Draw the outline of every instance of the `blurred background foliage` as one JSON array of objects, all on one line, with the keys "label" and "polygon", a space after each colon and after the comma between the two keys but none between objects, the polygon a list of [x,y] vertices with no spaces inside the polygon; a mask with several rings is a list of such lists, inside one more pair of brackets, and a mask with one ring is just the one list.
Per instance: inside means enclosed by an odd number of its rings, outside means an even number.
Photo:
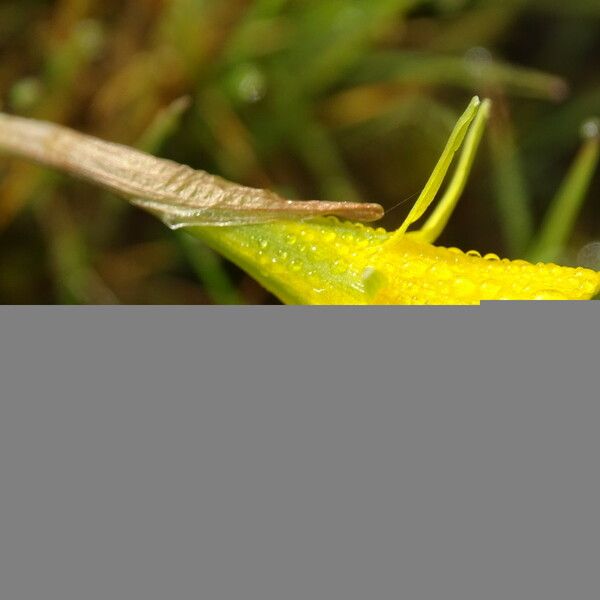
[{"label": "blurred background foliage", "polygon": [[[588,120],[600,112],[600,0],[197,0],[0,0],[0,103],[6,112],[59,122],[103,138],[135,146],[247,185],[272,188],[289,197],[376,201],[388,208],[383,226],[398,227],[431,171],[455,121],[473,94],[493,98],[493,115],[463,199],[439,243],[509,256],[600,268],[600,176],[592,174],[598,156],[597,126]],[[96,188],[19,160],[0,158],[0,303],[273,303],[277,302],[249,277],[186,233],[170,231],[153,217]]]}]

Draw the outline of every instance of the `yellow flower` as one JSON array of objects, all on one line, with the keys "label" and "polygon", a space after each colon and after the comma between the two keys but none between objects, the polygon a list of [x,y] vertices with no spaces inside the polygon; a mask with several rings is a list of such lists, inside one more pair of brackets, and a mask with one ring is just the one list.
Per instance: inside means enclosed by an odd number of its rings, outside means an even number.
[{"label": "yellow flower", "polygon": [[[491,254],[483,256],[474,251],[464,253],[458,249],[437,247],[432,244],[443,229],[462,191],[489,113],[489,103],[475,98],[460,119],[433,173],[405,221],[397,231],[389,232],[356,223],[342,222],[332,217],[298,221],[282,221],[263,224],[222,227],[193,227],[187,229],[244,269],[284,302],[294,304],[477,304],[482,300],[588,300],[600,291],[600,273],[587,269],[503,259]],[[457,169],[442,199],[420,230],[409,232],[408,228],[423,215],[432,202],[441,185],[455,153],[463,146]]]},{"label": "yellow flower", "polygon": [[589,269],[563,267],[552,264],[532,264],[519,260],[511,261],[492,255],[481,256],[475,252],[464,253],[455,248],[445,249],[407,236],[396,238],[393,233],[353,223],[342,223],[331,217],[307,222],[288,222],[220,228],[194,228],[195,232],[211,245],[253,276],[266,288],[288,304],[476,304],[483,300],[588,300],[600,291],[600,274]]}]

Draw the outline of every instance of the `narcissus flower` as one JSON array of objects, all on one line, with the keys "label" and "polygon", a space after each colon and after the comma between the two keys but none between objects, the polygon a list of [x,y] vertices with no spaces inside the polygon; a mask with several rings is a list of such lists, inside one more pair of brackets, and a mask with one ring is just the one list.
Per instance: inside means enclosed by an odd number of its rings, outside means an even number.
[{"label": "narcissus flower", "polygon": [[[0,114],[0,148],[91,180],[129,198],[132,203],[160,216],[170,227],[184,227],[244,269],[286,303],[325,304],[475,304],[483,300],[591,299],[600,289],[600,273],[586,269],[502,259],[433,245],[447,222],[463,189],[489,114],[489,102],[474,98],[459,120],[429,180],[402,225],[395,232],[317,215],[332,214],[366,219],[379,218],[384,211],[380,205],[288,201],[264,190],[250,189],[227,182],[215,176],[78,133],[53,124]],[[575,214],[570,198],[580,198],[599,155],[598,134],[594,135],[568,179],[579,192],[573,195],[561,193],[537,246],[538,255],[545,256],[548,249],[566,231]],[[422,217],[435,199],[456,153],[462,148],[457,168],[441,200],[420,229],[409,232],[409,227]]]},{"label": "narcissus flower", "polygon": [[[332,217],[225,227],[193,227],[188,229],[249,273],[285,303],[300,304],[477,304],[482,300],[589,300],[600,291],[600,273],[588,269],[504,259],[492,254],[482,256],[476,251],[463,252],[455,248],[443,248],[432,245],[447,222],[462,191],[489,113],[489,103],[475,98],[457,124],[433,173],[403,224],[395,233],[357,223],[342,222]],[[422,228],[416,231],[408,231],[409,226],[420,218],[431,204],[441,185],[454,155],[463,146],[457,169],[443,197]]]}]

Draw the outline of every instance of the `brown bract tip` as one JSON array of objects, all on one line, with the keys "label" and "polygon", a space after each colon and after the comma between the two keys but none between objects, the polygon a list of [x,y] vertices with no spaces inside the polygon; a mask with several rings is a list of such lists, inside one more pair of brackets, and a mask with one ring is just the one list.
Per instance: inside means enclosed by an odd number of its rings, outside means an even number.
[{"label": "brown bract tip", "polygon": [[338,216],[358,221],[370,222],[381,219],[384,215],[384,209],[381,205],[374,203],[342,203],[348,205],[339,208],[335,214]]},{"label": "brown bract tip", "polygon": [[374,203],[346,202],[320,201],[306,201],[293,204],[302,204],[305,213],[311,213],[315,215],[330,215],[350,220],[368,222],[379,220],[383,217],[385,211],[381,205]]}]

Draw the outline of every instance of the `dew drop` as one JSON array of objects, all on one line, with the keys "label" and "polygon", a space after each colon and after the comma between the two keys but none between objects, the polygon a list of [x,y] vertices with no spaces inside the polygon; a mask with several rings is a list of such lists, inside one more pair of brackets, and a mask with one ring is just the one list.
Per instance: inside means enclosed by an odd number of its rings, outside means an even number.
[{"label": "dew drop", "polygon": [[596,241],[584,246],[579,252],[577,256],[577,263],[580,265],[589,269],[600,270],[600,242]]},{"label": "dew drop", "polygon": [[263,98],[266,92],[266,80],[262,71],[256,66],[252,64],[242,64],[231,75],[231,83],[239,99],[245,102],[252,103],[257,102]]},{"label": "dew drop", "polygon": [[438,280],[449,280],[452,276],[452,272],[450,268],[442,263],[432,265],[428,270],[427,273],[431,278]]},{"label": "dew drop", "polygon": [[564,294],[556,290],[543,290],[537,294],[534,298],[536,300],[568,300],[568,297]]},{"label": "dew drop", "polygon": [[455,279],[453,283],[454,291],[459,295],[466,296],[470,295],[474,293],[476,289],[476,285],[469,279],[461,277]]},{"label": "dew drop", "polygon": [[387,280],[385,276],[379,271],[370,265],[363,271],[361,276],[363,283],[365,292],[372,297],[386,284]]},{"label": "dew drop", "polygon": [[464,61],[465,67],[470,73],[476,77],[481,77],[485,74],[486,70],[489,70],[493,62],[493,57],[491,53],[487,48],[479,46],[472,47],[464,54]]},{"label": "dew drop", "polygon": [[492,280],[486,280],[481,283],[480,287],[481,291],[483,297],[488,298],[495,298],[501,290],[501,285],[496,282]]},{"label": "dew drop", "polygon": [[336,260],[333,263],[333,272],[339,274],[339,273],[343,273],[347,270],[347,266],[345,262],[346,261]]},{"label": "dew drop", "polygon": [[585,139],[591,139],[600,137],[600,119],[594,118],[586,121],[581,127],[581,136]]}]

